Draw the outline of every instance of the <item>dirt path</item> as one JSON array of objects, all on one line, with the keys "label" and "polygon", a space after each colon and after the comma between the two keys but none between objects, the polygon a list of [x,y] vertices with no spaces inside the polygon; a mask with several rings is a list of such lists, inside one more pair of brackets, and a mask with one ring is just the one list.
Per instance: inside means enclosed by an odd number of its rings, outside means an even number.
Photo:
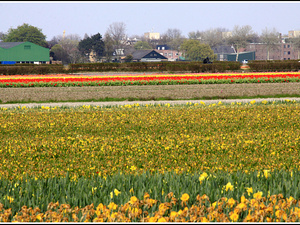
[{"label": "dirt path", "polygon": [[147,100],[154,100],[159,98],[163,98],[171,100],[178,100],[198,98],[199,99],[204,97],[224,99],[233,96],[265,96],[267,95],[272,96],[286,94],[300,94],[300,83],[245,83],[241,84],[212,84],[190,85],[156,85],[134,86],[103,86],[99,87],[95,86],[87,87],[42,87],[20,88],[0,88],[0,104],[8,102],[34,101],[35,102],[42,101],[46,102],[47,101],[98,101],[99,99],[110,98],[136,99]]},{"label": "dirt path", "polygon": [[[224,98],[235,96],[243,96],[248,97],[261,95],[262,96],[267,95],[272,96],[286,94],[296,94],[300,95],[300,83],[245,83],[241,84],[212,84],[190,85],[156,85],[134,86],[112,86],[90,87],[48,87],[14,88],[0,88],[0,107],[12,107],[20,105],[32,106],[43,105],[84,105],[90,104],[103,106],[108,105],[132,104],[137,103],[141,104],[160,103],[156,101],[150,101],[160,98],[168,99],[171,101],[161,101],[160,104],[168,103],[173,104],[177,103],[196,102],[200,100],[194,101],[184,99],[202,98],[205,97],[223,99],[222,102],[242,101],[240,100],[224,100]],[[21,102],[23,101],[43,102],[52,101],[57,101],[57,103],[43,103],[39,104],[35,103],[27,104],[2,104],[8,102]],[[127,101],[119,102],[98,102],[99,99],[103,99],[105,98],[120,98],[127,99]],[[207,100],[203,102],[217,102],[220,100]],[[144,101],[129,101],[132,99],[140,99]],[[82,101],[75,103],[68,103],[66,101]],[[252,100],[246,99],[248,100],[242,100],[248,102]],[[59,101],[66,102],[66,103],[58,103]]]}]

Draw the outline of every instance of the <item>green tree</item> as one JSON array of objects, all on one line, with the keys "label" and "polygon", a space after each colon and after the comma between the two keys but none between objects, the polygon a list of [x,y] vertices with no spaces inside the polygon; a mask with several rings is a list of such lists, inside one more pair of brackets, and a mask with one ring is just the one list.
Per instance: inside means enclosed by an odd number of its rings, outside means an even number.
[{"label": "green tree", "polygon": [[216,56],[213,51],[208,44],[201,43],[199,40],[189,39],[184,41],[180,48],[181,51],[184,52],[186,59],[193,61],[202,61],[207,57],[209,57],[209,59],[214,60],[216,59]]},{"label": "green tree", "polygon": [[4,33],[0,31],[0,41],[3,41],[5,38],[5,34]]},{"label": "green tree", "polygon": [[124,62],[132,62],[133,58],[134,57],[130,54],[126,56],[124,60],[126,61]]},{"label": "green tree", "polygon": [[87,37],[79,42],[78,47],[79,51],[84,55],[86,55],[90,54],[91,50],[95,52],[98,59],[102,57],[105,49],[104,42],[100,33],[98,33],[90,37]]},{"label": "green tree", "polygon": [[53,58],[53,60],[62,61],[66,61],[66,60],[68,57],[66,51],[65,53],[61,45],[59,44],[55,44],[51,49],[50,54]]},{"label": "green tree", "polygon": [[138,41],[134,46],[135,49],[138,50],[145,50],[152,49],[152,48],[149,44],[148,42],[144,41]]},{"label": "green tree", "polygon": [[6,42],[31,42],[38,45],[43,47],[47,47],[46,37],[42,32],[42,30],[38,28],[25,23],[23,25],[19,26],[15,29],[11,28],[9,29],[7,35],[6,34],[3,41]]}]

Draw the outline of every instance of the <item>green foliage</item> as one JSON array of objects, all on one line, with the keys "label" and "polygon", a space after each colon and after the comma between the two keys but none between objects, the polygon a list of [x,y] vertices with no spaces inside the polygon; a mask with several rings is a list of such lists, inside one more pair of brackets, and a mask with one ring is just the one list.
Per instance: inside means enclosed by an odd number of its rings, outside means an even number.
[{"label": "green foliage", "polygon": [[57,60],[62,61],[64,65],[71,63],[76,63],[81,62],[81,55],[78,49],[78,45],[79,41],[75,39],[69,38],[62,38],[64,39],[60,40],[58,44],[54,45],[51,49],[52,55],[54,52],[54,59]]},{"label": "green foliage", "polygon": [[19,27],[15,28],[16,29],[10,28],[7,35],[6,34],[3,41],[6,42],[31,42],[38,45],[43,47],[47,47],[46,37],[42,32],[42,30],[38,28],[25,23],[21,26],[17,26]]},{"label": "green foliage", "polygon": [[[58,201],[62,204],[70,204],[71,207],[83,207],[92,203],[97,207],[100,203],[107,205],[111,202],[121,205],[129,201],[131,196],[135,196],[141,200],[146,192],[150,194],[150,197],[164,203],[167,194],[171,192],[178,198],[184,193],[188,193],[190,197],[189,205],[196,204],[196,196],[206,194],[212,203],[223,197],[238,199],[243,195],[248,198],[252,198],[254,193],[261,191],[264,196],[282,193],[284,198],[288,198],[291,196],[296,199],[300,199],[300,192],[298,188],[300,184],[300,174],[295,170],[292,177],[290,171],[279,171],[269,172],[270,177],[265,177],[263,171],[256,171],[248,173],[240,171],[231,174],[226,172],[208,173],[208,177],[201,182],[198,180],[202,173],[201,171],[191,174],[187,173],[177,174],[174,172],[167,172],[163,174],[157,173],[151,174],[148,172],[139,175],[129,174],[125,175],[119,174],[109,176],[105,179],[99,176],[95,176],[88,179],[83,176],[74,181],[68,173],[64,178],[53,178],[35,179],[31,177],[24,176],[23,180],[16,180],[0,179],[0,202],[4,204],[4,208],[12,208],[13,216],[23,205],[34,208],[39,207],[42,211],[46,211],[49,203]],[[223,187],[229,182],[234,186],[232,190],[225,191]],[[118,196],[114,194],[111,199],[110,192],[114,193],[114,188],[121,192]],[[13,198],[13,202],[9,202],[4,196],[9,196]],[[247,188],[252,187],[253,193],[247,194]],[[131,188],[134,192],[129,192]]]},{"label": "green foliage", "polygon": [[138,50],[145,50],[152,49],[152,48],[149,44],[148,42],[144,41],[138,41],[134,46],[135,49]]},{"label": "green foliage", "polygon": [[187,59],[191,61],[202,61],[207,57],[208,57],[212,60],[216,59],[216,56],[213,51],[208,44],[203,44],[199,41],[198,40],[194,40],[188,39],[190,40],[185,40],[181,46],[180,45],[180,50],[184,52]]},{"label": "green foliage", "polygon": [[104,42],[100,33],[97,33],[97,34],[82,40],[79,43],[78,48],[81,53],[85,55],[91,53],[89,52],[93,51],[96,53],[97,57],[99,57],[103,56],[104,50]]},{"label": "green foliage", "polygon": [[124,62],[131,62],[133,60],[133,56],[130,54],[126,56],[124,60],[126,61]]},{"label": "green foliage", "polygon": [[53,60],[63,61],[63,59],[66,59],[68,57],[66,52],[65,52],[60,44],[56,44],[51,48],[51,52],[53,55]]}]

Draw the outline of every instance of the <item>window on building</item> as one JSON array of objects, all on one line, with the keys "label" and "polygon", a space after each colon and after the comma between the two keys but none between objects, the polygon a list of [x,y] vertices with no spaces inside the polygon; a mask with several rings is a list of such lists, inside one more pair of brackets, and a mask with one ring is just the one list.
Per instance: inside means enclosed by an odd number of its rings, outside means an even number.
[{"label": "window on building", "polygon": [[286,51],[284,51],[284,55],[286,55]]},{"label": "window on building", "polygon": [[290,60],[290,58],[287,59]]},{"label": "window on building", "polygon": [[283,59],[286,60],[286,58]]},{"label": "window on building", "polygon": [[165,56],[167,56],[167,53],[165,53]]},{"label": "window on building", "polygon": [[160,50],[160,47],[158,47],[158,50]]},{"label": "window on building", "polygon": [[288,55],[290,55],[290,51],[288,51]]},{"label": "window on building", "polygon": [[288,45],[287,48],[290,48],[290,45]]},{"label": "window on building", "polygon": [[284,45],[284,48],[286,48],[286,45]]},{"label": "window on building", "polygon": [[154,54],[154,56],[157,56],[157,54]]},{"label": "window on building", "polygon": [[162,50],[165,50],[165,47],[162,47]]}]

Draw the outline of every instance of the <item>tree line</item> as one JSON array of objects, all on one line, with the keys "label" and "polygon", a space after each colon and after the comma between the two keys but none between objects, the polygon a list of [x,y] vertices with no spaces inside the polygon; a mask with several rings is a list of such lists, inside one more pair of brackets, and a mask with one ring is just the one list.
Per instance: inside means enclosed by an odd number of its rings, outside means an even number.
[{"label": "tree line", "polygon": [[[20,42],[29,41],[36,44],[50,49],[50,55],[53,60],[61,61],[65,64],[90,62],[91,52],[96,62],[104,59],[107,63],[118,59],[121,52],[127,54],[126,61],[132,61],[131,53],[136,50],[147,49],[155,49],[156,45],[167,45],[174,50],[183,52],[186,59],[192,61],[200,61],[207,57],[213,60],[217,58],[212,49],[224,45],[228,45],[232,47],[237,54],[237,59],[240,50],[246,47],[248,43],[265,43],[268,58],[270,51],[275,50],[281,41],[280,33],[274,28],[271,29],[267,28],[263,29],[261,35],[256,34],[249,25],[241,26],[235,25],[229,36],[223,35],[230,31],[225,28],[213,28],[203,31],[195,31],[189,32],[188,37],[185,37],[180,30],[175,28],[169,29],[161,35],[161,39],[155,40],[147,39],[143,36],[134,35],[129,38],[126,32],[126,24],[122,22],[113,22],[108,28],[103,36],[99,33],[92,35],[85,34],[83,40],[78,34],[60,35],[54,36],[50,41],[46,41],[46,36],[43,34],[41,29],[25,23],[15,28],[10,28],[7,33],[0,32],[0,41],[9,42]],[[287,39],[286,42],[293,43],[294,48],[298,50],[298,59],[300,48],[300,37]],[[132,45],[127,43],[134,39],[139,40]]]}]

